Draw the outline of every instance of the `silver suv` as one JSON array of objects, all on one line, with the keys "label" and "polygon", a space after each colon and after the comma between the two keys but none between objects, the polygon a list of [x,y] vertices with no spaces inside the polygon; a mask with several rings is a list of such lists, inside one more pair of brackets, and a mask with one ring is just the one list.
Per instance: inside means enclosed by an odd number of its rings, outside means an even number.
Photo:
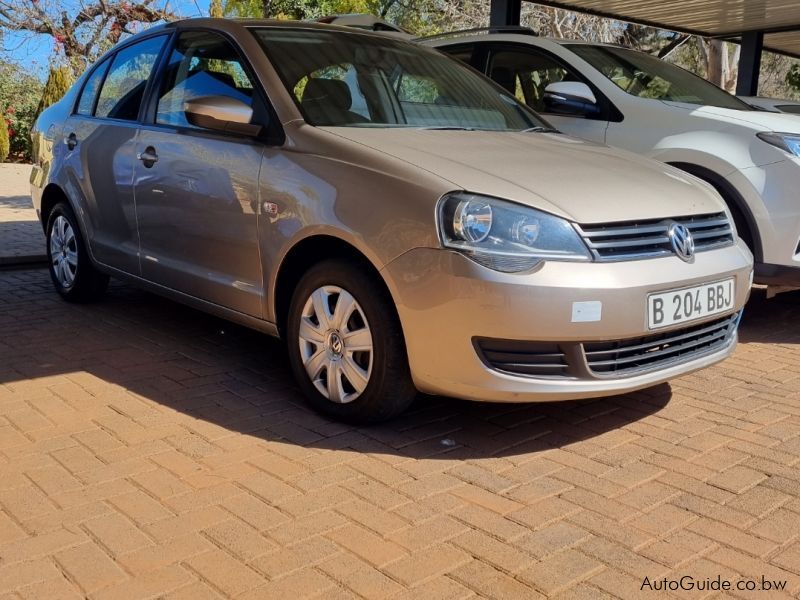
[{"label": "silver suv", "polygon": [[66,301],[97,299],[110,275],[286,340],[294,376],[314,407],[343,420],[374,421],[397,415],[420,391],[469,399],[513,402],[593,397],[645,387],[720,361],[734,350],[739,313],[749,293],[753,257],[737,237],[724,203],[712,189],[675,170],[627,153],[554,133],[543,119],[483,76],[434,50],[376,34],[324,25],[261,21],[239,22],[207,19],[171,23],[130,38],[96,62],[61,101],[43,113],[36,127],[38,157],[32,180],[33,201],[45,228],[53,284]]}]

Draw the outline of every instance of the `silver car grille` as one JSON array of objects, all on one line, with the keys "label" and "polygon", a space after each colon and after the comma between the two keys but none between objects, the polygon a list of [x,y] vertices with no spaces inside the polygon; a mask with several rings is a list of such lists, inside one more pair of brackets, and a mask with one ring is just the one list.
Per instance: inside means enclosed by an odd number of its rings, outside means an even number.
[{"label": "silver car grille", "polygon": [[741,311],[723,317],[674,330],[633,338],[605,342],[543,342],[478,338],[474,339],[475,348],[482,361],[490,368],[510,374],[541,379],[599,379],[628,377],[689,362],[728,347],[734,340],[741,315]]},{"label": "silver car grille", "polygon": [[682,224],[690,230],[695,243],[695,252],[701,252],[732,245],[734,241],[733,230],[725,212],[670,219],[638,221],[593,225],[575,225],[597,261],[615,261],[636,260],[664,256],[675,255],[668,235],[668,229],[672,223]]},{"label": "silver car grille", "polygon": [[584,353],[588,368],[595,375],[604,376],[625,375],[666,367],[697,358],[701,355],[712,353],[729,344],[737,328],[741,313],[737,313],[721,319],[679,330],[632,339],[612,342],[600,342],[584,343]]}]

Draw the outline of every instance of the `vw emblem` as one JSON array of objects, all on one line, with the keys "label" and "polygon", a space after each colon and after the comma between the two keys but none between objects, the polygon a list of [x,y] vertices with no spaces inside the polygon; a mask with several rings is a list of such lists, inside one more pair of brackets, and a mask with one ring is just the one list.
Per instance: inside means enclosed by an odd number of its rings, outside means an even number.
[{"label": "vw emblem", "polygon": [[684,225],[677,223],[673,223],[669,226],[668,233],[668,237],[672,247],[677,256],[686,262],[692,262],[694,258],[695,248],[694,240],[690,230]]}]

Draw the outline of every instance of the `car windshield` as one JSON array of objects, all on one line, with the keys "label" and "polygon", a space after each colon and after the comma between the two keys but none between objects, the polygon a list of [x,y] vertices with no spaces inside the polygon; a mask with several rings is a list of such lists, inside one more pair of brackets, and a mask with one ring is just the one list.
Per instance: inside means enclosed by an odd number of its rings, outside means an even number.
[{"label": "car windshield", "polygon": [[292,30],[278,27],[260,27],[252,29],[308,123],[319,126],[375,127],[403,127],[508,131],[534,130],[549,127],[547,123],[501,88],[468,67],[431,49],[374,35],[309,29]]},{"label": "car windshield", "polygon": [[624,91],[637,97],[701,105],[707,105],[738,110],[752,110],[749,105],[705,80],[683,69],[658,58],[641,52],[615,47],[578,44],[570,44],[565,46],[590,64]]}]

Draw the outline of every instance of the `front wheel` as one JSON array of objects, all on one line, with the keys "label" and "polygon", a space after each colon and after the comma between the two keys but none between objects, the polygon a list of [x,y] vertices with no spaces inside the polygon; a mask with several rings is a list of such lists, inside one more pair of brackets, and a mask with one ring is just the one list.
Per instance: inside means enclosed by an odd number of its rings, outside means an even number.
[{"label": "front wheel", "polygon": [[68,204],[61,202],[54,207],[49,216],[47,226],[47,254],[51,279],[58,293],[65,299],[72,302],[85,302],[98,299],[104,293],[109,280],[108,276],[97,271],[92,264],[72,210]]},{"label": "front wheel", "polygon": [[331,260],[317,264],[302,277],[292,298],[287,322],[287,339],[290,361],[294,374],[310,403],[317,410],[336,419],[360,423],[384,421],[400,413],[410,404],[416,393],[410,376],[402,330],[388,293],[360,269],[345,261]]}]

